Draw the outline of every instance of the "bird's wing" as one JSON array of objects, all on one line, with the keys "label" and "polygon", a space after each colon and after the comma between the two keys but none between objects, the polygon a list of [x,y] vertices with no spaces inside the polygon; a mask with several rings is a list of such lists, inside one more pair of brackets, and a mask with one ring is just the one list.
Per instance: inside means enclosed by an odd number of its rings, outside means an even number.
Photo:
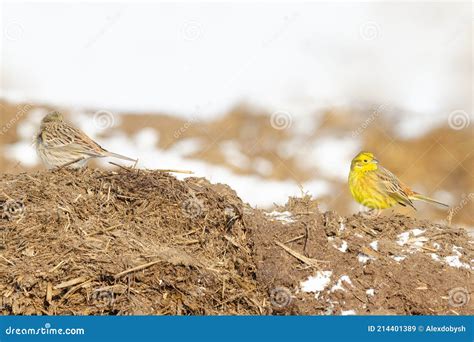
[{"label": "bird's wing", "polygon": [[104,150],[102,147],[90,138],[82,131],[64,123],[49,125],[41,132],[41,139],[46,148],[55,149],[66,149],[73,151],[91,155],[92,156],[100,156]]},{"label": "bird's wing", "polygon": [[410,199],[409,196],[412,191],[396,177],[393,173],[386,169],[381,166],[379,166],[377,174],[379,178],[379,182],[381,189],[403,206],[408,205],[415,208],[413,203]]}]

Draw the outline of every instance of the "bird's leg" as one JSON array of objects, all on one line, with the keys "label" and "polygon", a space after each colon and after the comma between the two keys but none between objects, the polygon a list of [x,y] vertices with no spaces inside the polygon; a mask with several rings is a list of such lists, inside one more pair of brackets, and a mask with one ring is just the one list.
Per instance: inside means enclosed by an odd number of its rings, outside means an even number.
[{"label": "bird's leg", "polygon": [[79,162],[85,159],[85,157],[81,157],[77,159],[60,166],[56,168],[56,170],[60,170],[74,164]]},{"label": "bird's leg", "polygon": [[365,216],[370,217],[372,216],[375,209],[371,208],[369,208],[366,210],[361,212],[362,215]]}]

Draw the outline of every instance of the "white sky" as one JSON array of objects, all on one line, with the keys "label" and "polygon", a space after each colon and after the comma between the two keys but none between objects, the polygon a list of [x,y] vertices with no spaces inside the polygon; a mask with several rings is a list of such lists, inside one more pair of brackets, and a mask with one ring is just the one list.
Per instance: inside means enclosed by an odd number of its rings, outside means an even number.
[{"label": "white sky", "polygon": [[396,4],[352,3],[273,4],[191,3],[121,3],[43,3],[27,4],[4,2],[2,8],[1,90],[4,96],[31,99],[68,106],[82,106],[118,110],[146,110],[207,117],[221,113],[242,100],[271,111],[281,110],[304,116],[321,107],[358,102],[378,103],[398,107],[424,115],[444,114],[459,109],[471,112],[472,42],[472,4],[428,3],[400,3]]}]

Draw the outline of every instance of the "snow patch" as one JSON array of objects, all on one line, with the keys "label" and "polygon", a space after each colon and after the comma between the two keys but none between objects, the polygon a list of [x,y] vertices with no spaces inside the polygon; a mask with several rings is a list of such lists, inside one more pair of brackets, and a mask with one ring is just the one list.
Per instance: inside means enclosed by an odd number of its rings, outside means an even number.
[{"label": "snow patch", "polygon": [[397,244],[399,244],[401,246],[405,245],[408,241],[409,237],[409,232],[405,232],[400,234],[397,236]]},{"label": "snow patch", "polygon": [[301,289],[304,292],[312,292],[316,294],[316,298],[319,298],[319,293],[327,287],[330,282],[331,274],[332,276],[332,271],[318,271],[315,276],[310,276],[307,280],[300,283]]},{"label": "snow patch", "polygon": [[460,258],[462,255],[461,250],[464,248],[456,246],[452,246],[452,250],[455,255],[445,256],[447,257],[442,258],[438,255],[434,253],[430,254],[432,259],[439,262],[443,262],[443,261],[449,266],[457,268],[461,268],[472,269],[473,267],[467,263],[461,262]]},{"label": "snow patch", "polygon": [[416,228],[412,230],[411,231],[414,236],[418,236],[424,233],[426,231],[421,229]]},{"label": "snow patch", "polygon": [[331,288],[330,292],[333,292],[338,290],[345,291],[347,290],[342,286],[343,281],[344,282],[345,282],[352,286],[353,285],[351,280],[350,280],[349,276],[345,275],[344,275],[340,277],[335,285]]},{"label": "snow patch", "polygon": [[392,260],[393,259],[398,262],[400,262],[404,260],[405,258],[406,260],[406,256],[392,256]]},{"label": "snow patch", "polygon": [[374,241],[369,244],[372,248],[373,249],[376,251],[378,251],[378,241],[376,240]]},{"label": "snow patch", "polygon": [[356,311],[354,310],[341,310],[341,314],[342,316],[351,315],[357,315]]},{"label": "snow patch", "polygon": [[399,234],[397,237],[397,244],[401,246],[409,245],[410,252],[414,252],[420,249],[428,239],[427,237],[421,236],[421,235],[426,231],[421,229],[415,228],[413,230]]},{"label": "snow patch", "polygon": [[450,266],[457,268],[462,268],[471,269],[471,266],[468,264],[461,261],[458,255],[448,256],[444,257],[444,261]]},{"label": "snow patch", "polygon": [[374,260],[376,259],[372,257],[362,253],[359,253],[358,256],[358,261],[364,264],[365,263],[370,260]]},{"label": "snow patch", "polygon": [[340,247],[336,247],[338,250],[344,253],[347,251],[348,247],[348,243],[344,240],[343,240],[341,245]]},{"label": "snow patch", "polygon": [[294,223],[295,222],[292,218],[292,214],[290,212],[286,211],[282,212],[277,211],[273,211],[269,213],[265,213],[265,215],[270,217],[275,220],[282,222],[284,224]]}]

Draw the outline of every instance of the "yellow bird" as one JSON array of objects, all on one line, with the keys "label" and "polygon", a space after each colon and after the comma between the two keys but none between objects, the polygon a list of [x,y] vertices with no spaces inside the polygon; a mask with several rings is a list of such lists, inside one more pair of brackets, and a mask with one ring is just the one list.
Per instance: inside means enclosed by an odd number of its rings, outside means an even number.
[{"label": "yellow bird", "polygon": [[425,202],[437,204],[447,207],[449,206],[420,194],[412,190],[398,179],[394,174],[380,165],[378,161],[371,152],[360,152],[352,161],[348,180],[351,193],[355,200],[365,206],[371,209],[385,209],[398,204],[405,206],[409,205],[416,210],[413,201],[420,200]]}]

